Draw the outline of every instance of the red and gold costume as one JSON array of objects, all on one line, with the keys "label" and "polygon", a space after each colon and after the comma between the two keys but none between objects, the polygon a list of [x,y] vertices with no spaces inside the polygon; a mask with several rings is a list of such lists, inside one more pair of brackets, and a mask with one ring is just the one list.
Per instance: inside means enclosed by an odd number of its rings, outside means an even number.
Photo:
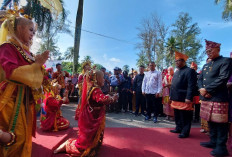
[{"label": "red and gold costume", "polygon": [[40,88],[42,84],[43,78],[42,68],[31,59],[29,58],[33,58],[31,53],[26,48],[22,49],[16,41],[12,40],[11,42],[5,43],[0,46],[0,62],[2,78],[3,79],[0,84],[0,129],[5,131],[12,132],[16,135],[16,140],[14,144],[8,147],[0,146],[0,156],[14,157],[18,156],[27,157],[31,157],[32,138],[35,134],[36,123],[35,108],[36,103],[34,98],[36,97],[34,91]]},{"label": "red and gold costume", "polygon": [[61,88],[65,88],[65,77],[69,77],[69,73],[65,71],[59,71],[61,72],[57,71],[53,73],[52,78],[57,80],[58,84],[59,84],[63,87]]},{"label": "red and gold costume", "polygon": [[104,95],[100,88],[95,86],[89,87],[89,83],[86,82],[88,81],[84,81],[83,86],[82,96],[82,100],[80,109],[80,113],[78,121],[78,138],[76,139],[69,139],[66,144],[66,152],[72,155],[77,156],[94,156],[96,152],[98,147],[102,144],[104,132],[105,124],[105,105],[109,104],[113,102],[112,98],[106,95]]},{"label": "red and gold costume", "polygon": [[[84,62],[82,65],[82,70],[83,68],[82,72],[83,73],[79,75],[78,80],[79,95],[82,95],[82,91],[84,79],[84,75],[89,71],[87,68],[85,72],[86,65],[87,66],[91,67],[91,63],[87,61],[88,62]],[[82,98],[80,96],[77,108],[75,114],[75,120],[78,120],[79,116],[79,112],[81,104],[81,102]]]},{"label": "red and gold costume", "polygon": [[63,103],[63,100],[59,99],[61,98],[56,98],[52,96],[51,96],[47,98],[46,103],[45,109],[46,113],[46,115],[45,117],[41,119],[41,126],[42,130],[47,131],[56,131],[63,130],[67,129],[70,125],[70,122],[62,116],[62,114],[60,108]]},{"label": "red and gold costume", "polygon": [[163,80],[163,87],[164,85],[163,92],[163,97],[164,113],[168,116],[174,116],[174,111],[172,107],[171,109],[171,101],[169,99],[170,90],[170,86],[166,86],[169,85],[170,85],[172,80],[172,75],[166,74]]}]

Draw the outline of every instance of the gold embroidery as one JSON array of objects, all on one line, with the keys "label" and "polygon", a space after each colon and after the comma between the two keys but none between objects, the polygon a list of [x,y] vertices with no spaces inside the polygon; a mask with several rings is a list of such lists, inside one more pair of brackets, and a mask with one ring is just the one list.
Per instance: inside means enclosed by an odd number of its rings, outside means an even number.
[{"label": "gold embroidery", "polygon": [[[25,60],[29,62],[30,63],[34,63],[34,61],[27,56],[21,47],[17,45],[12,42],[5,42],[2,44],[8,43],[12,45],[18,50]],[[30,53],[33,59],[34,59],[34,55],[31,53]]]}]

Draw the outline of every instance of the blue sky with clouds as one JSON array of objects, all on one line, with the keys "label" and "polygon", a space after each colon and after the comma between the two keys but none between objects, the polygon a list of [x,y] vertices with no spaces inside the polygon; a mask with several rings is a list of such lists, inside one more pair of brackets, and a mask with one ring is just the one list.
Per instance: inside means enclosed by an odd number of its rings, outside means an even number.
[{"label": "blue sky with clouds", "polygon": [[[138,31],[137,29],[140,25],[143,18],[148,18],[153,13],[154,13],[161,17],[166,25],[171,26],[176,20],[180,12],[188,12],[192,18],[192,22],[197,22],[201,30],[200,39],[201,37],[203,46],[205,46],[205,43],[203,39],[206,39],[222,43],[221,48],[221,54],[228,57],[230,52],[232,51],[232,44],[231,40],[232,34],[232,22],[225,22],[221,17],[223,6],[214,4],[214,0],[84,0],[84,11],[82,28],[86,30],[102,34],[130,42],[131,43],[122,42],[106,38],[85,32],[82,31],[80,49],[80,60],[82,60],[85,55],[90,55],[95,63],[99,63],[106,67],[108,70],[112,70],[116,66],[122,67],[123,65],[128,64],[132,68],[136,68],[136,62],[138,50],[135,48],[135,44],[140,41],[137,37]],[[72,22],[71,26],[75,26],[75,21],[78,4],[78,0],[65,0],[65,7],[69,12],[68,19]],[[69,47],[73,45],[73,37],[64,34],[60,34],[58,45],[62,53]],[[170,26],[169,30],[173,29]],[[74,27],[71,27],[74,31]]]}]

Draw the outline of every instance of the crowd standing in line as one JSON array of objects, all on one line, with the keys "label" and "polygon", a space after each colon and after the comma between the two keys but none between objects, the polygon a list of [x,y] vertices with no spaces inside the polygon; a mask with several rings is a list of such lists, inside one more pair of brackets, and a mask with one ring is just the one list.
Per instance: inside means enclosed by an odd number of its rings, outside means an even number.
[{"label": "crowd standing in line", "polygon": [[103,66],[100,71],[96,70],[96,66],[91,67],[91,63],[87,62],[83,63],[82,68],[83,70],[81,74],[70,74],[62,69],[62,63],[56,65],[56,72],[51,68],[45,69],[44,64],[49,57],[49,51],[46,51],[39,55],[34,56],[30,51],[30,47],[32,43],[32,39],[35,33],[35,24],[29,19],[12,15],[3,22],[1,27],[0,42],[0,64],[1,68],[0,97],[0,156],[4,157],[11,156],[16,156],[31,157],[32,138],[35,134],[36,124],[36,114],[42,107],[44,112],[41,116],[41,128],[45,131],[56,131],[67,129],[70,124],[68,120],[62,116],[60,108],[62,104],[66,104],[72,101],[78,104],[75,117],[78,121],[79,135],[77,139],[70,139],[55,150],[55,154],[64,151],[70,154],[75,155],[95,155],[103,139],[105,123],[105,107],[107,112],[125,113],[127,112],[132,113],[136,116],[144,116],[146,120],[151,120],[155,123],[159,122],[157,117],[165,115],[168,120],[175,120],[175,129],[169,131],[172,133],[177,133],[179,138],[188,138],[191,134],[191,125],[194,117],[194,122],[199,122],[201,117],[202,132],[208,132],[210,140],[206,142],[201,142],[200,145],[204,147],[214,149],[209,153],[213,156],[228,156],[227,143],[232,149],[232,96],[231,92],[232,86],[232,52],[229,58],[220,56],[220,48],[221,44],[206,40],[206,53],[208,57],[207,62],[199,73],[197,73],[197,66],[193,61],[189,69],[186,63],[188,56],[182,53],[176,51],[175,55],[176,71],[171,67],[162,71],[157,70],[155,62],[150,62],[148,67],[142,66],[139,67],[139,73],[132,70],[131,75],[126,71],[122,71],[119,67],[115,67],[113,75],[107,72]]}]

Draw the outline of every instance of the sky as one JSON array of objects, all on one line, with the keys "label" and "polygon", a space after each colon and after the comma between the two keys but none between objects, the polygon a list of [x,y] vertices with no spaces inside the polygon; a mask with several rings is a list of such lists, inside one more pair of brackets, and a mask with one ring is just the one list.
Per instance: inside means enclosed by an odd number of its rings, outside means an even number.
[{"label": "sky", "polygon": [[[145,18],[149,18],[153,14],[160,16],[165,24],[170,27],[169,32],[172,28],[171,25],[176,21],[180,12],[187,12],[192,18],[192,23],[197,23],[201,30],[201,33],[199,37],[202,41],[203,49],[205,49],[205,39],[221,43],[221,55],[229,58],[229,54],[232,50],[232,44],[231,40],[232,34],[232,20],[227,22],[222,19],[223,5],[215,5],[214,0],[84,0],[84,8],[82,29],[101,34],[126,41],[128,42],[121,42],[82,31],[80,47],[80,61],[84,58],[82,57],[89,55],[95,63],[99,63],[108,69],[112,71],[115,66],[122,67],[127,64],[132,68],[136,69],[136,61],[138,58],[137,53],[140,51],[135,47],[139,40],[137,36],[139,32],[137,28],[141,26],[141,21]],[[69,12],[68,19],[71,23],[71,28],[74,34],[75,21],[78,4],[78,0],[64,0],[65,8]],[[59,34],[58,46],[61,52],[65,52],[67,48],[74,45],[74,37],[66,34]],[[38,43],[40,40],[36,39]]]}]

